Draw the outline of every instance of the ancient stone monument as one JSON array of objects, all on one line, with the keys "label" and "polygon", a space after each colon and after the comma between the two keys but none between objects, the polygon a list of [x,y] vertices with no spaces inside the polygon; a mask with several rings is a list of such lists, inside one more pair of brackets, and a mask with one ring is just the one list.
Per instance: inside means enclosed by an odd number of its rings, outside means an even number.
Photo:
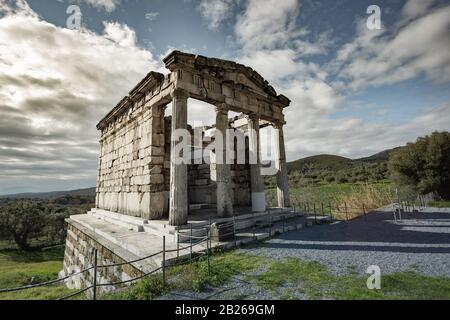
[{"label": "ancient stone monument", "polygon": [[[68,221],[68,232],[64,268],[65,275],[92,262],[92,249],[97,249],[103,262],[121,262],[144,256],[160,245],[161,235],[174,235],[177,231],[174,226],[184,226],[195,214],[203,219],[199,212],[202,207],[208,207],[210,218],[225,218],[237,214],[266,211],[264,184],[261,169],[259,128],[270,125],[274,126],[274,141],[278,207],[290,207],[289,199],[283,131],[284,120],[283,109],[290,105],[290,100],[277,92],[257,72],[248,67],[234,62],[174,51],[163,60],[170,73],[165,75],[151,71],[98,123],[97,128],[101,131],[100,150],[96,191],[96,207],[86,215],[72,216]],[[181,163],[174,161],[179,152],[177,145],[181,139],[175,134],[182,128],[195,135],[196,128],[191,128],[187,123],[188,98],[197,99],[211,104],[215,107],[216,121],[212,126],[199,129],[201,137],[210,136],[210,142],[183,141],[186,148],[206,147],[213,141],[221,141],[222,154],[218,155],[216,147],[209,163],[195,161],[195,149],[190,163]],[[117,270],[111,270],[100,275],[105,280],[115,278],[124,279],[145,269],[144,265],[135,265]],[[244,137],[244,144],[230,144],[230,136],[216,134],[228,130],[234,133],[234,137]],[[227,156],[231,146],[235,155],[245,155],[243,163]],[[172,102],[172,116],[165,117],[165,108]],[[240,114],[229,120],[228,113],[232,111]],[[257,160],[252,163],[246,160],[252,157]]]}]

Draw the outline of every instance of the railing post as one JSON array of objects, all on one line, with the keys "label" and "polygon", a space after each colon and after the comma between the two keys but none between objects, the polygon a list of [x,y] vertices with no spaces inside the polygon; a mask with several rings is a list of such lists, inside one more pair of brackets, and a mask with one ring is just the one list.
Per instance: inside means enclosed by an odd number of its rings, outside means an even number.
[{"label": "railing post", "polygon": [[346,202],[344,202],[345,210],[346,217],[346,221],[348,221],[348,211]]},{"label": "railing post", "polygon": [[209,241],[211,232],[209,229],[207,232],[207,261],[208,271],[208,275],[211,275],[210,257],[210,246]]},{"label": "railing post", "polygon": [[256,224],[254,214],[252,211],[252,220],[253,224],[252,222],[253,239],[254,241],[256,240],[255,237],[256,239],[255,234],[255,222]]},{"label": "railing post", "polygon": [[313,206],[314,214],[314,218],[315,224],[317,224],[316,209],[316,205],[314,202]]},{"label": "railing post", "polygon": [[293,209],[294,208],[293,214],[294,228],[296,230],[298,230],[298,227],[296,219],[297,219],[296,214],[295,205],[294,205]]},{"label": "railing post", "polygon": [[192,235],[193,237],[192,222],[190,225],[190,262],[192,262]]},{"label": "railing post", "polygon": [[233,233],[234,243],[234,247],[238,246],[237,245],[236,236],[236,228],[235,215],[233,215]]},{"label": "railing post", "polygon": [[364,202],[363,204],[363,208],[364,220],[367,221],[366,212]]},{"label": "railing post", "polygon": [[332,206],[331,202],[329,202],[330,212],[331,221],[333,221]]},{"label": "railing post", "polygon": [[269,216],[269,236],[270,238],[272,234],[271,230],[272,232],[272,215],[270,213],[270,209],[268,210]]},{"label": "railing post", "polygon": [[211,217],[209,217],[209,230],[208,228],[209,232],[208,234],[209,246],[210,250],[212,250],[212,243],[211,228]]},{"label": "railing post", "polygon": [[179,231],[180,229],[178,224],[177,229],[177,260],[179,257]]},{"label": "railing post", "polygon": [[323,202],[321,202],[321,211],[323,217],[324,215],[324,209]]},{"label": "railing post", "polygon": [[94,249],[94,268],[93,285],[93,300],[96,300],[97,298],[97,261],[98,253],[97,249]]},{"label": "railing post", "polygon": [[162,265],[163,281],[163,287],[167,286],[166,285],[166,280],[165,265],[165,261],[166,245],[165,236],[163,236],[163,254]]}]

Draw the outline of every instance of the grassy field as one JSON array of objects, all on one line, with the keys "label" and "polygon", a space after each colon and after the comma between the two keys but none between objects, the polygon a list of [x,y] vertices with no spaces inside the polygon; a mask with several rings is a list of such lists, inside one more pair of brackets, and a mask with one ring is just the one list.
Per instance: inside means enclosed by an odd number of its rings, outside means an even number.
[{"label": "grassy field", "polygon": [[[331,184],[318,184],[305,187],[290,187],[290,195],[293,202],[300,203],[321,203],[328,204],[331,202],[335,203],[341,196],[359,192],[366,185],[362,183],[333,183]],[[268,189],[266,192],[267,200],[270,205],[276,205],[276,189]],[[391,185],[390,181],[374,183],[369,185],[381,190],[390,191]]]},{"label": "grassy field", "polygon": [[450,201],[446,201],[442,200],[440,201],[430,201],[428,204],[428,206],[432,207],[441,208],[450,208]]},{"label": "grassy field", "polygon": [[295,297],[295,291],[302,293],[309,299],[369,300],[396,299],[424,299],[428,300],[437,299],[450,299],[450,279],[443,277],[429,277],[420,275],[413,271],[409,271],[381,276],[381,290],[369,290],[366,285],[367,277],[354,274],[339,276],[330,274],[325,267],[315,262],[303,261],[296,258],[286,258],[280,261],[271,262],[267,271],[255,276],[251,276],[258,286],[271,290],[275,290],[288,285],[284,298],[289,299]]},{"label": "grassy field", "polygon": [[[163,288],[161,275],[150,276],[127,289],[103,296],[102,299],[121,299],[140,300],[153,299],[173,289],[191,290],[198,292],[208,287],[219,287],[228,282],[233,275],[241,274],[257,286],[270,290],[287,287],[283,299],[295,298],[294,290],[298,290],[309,299],[331,298],[336,299],[450,299],[450,279],[438,277],[424,277],[412,271],[383,276],[382,290],[368,290],[365,284],[366,278],[355,274],[344,276],[331,275],[324,267],[315,263],[290,258],[279,261],[274,261],[263,257],[229,251],[216,253],[212,258],[212,272],[209,276],[206,260],[186,265],[168,268],[168,285]],[[48,250],[27,252],[18,250],[12,242],[0,242],[0,288],[16,287],[56,279],[61,268],[64,254],[62,247]],[[291,197],[293,204],[300,207],[302,203],[316,203],[319,209],[321,202],[327,207],[331,203],[335,206],[336,202],[355,199],[364,201],[375,193],[391,194],[391,186],[389,182],[370,184],[328,184],[297,188],[291,188]],[[0,299],[55,299],[74,292],[61,285],[51,286],[9,293],[0,293]],[[276,205],[276,189],[269,189],[267,193],[268,202],[272,205]],[[450,202],[434,202],[429,206],[450,207]],[[267,266],[267,270],[257,275],[251,273],[263,266]],[[39,244],[41,240],[37,239],[33,244]],[[372,193],[367,193],[368,187]]]},{"label": "grassy field", "polygon": [[[282,260],[274,260],[261,256],[242,253],[232,250],[230,251],[216,251],[211,258],[211,274],[208,274],[208,265],[206,260],[169,268],[167,272],[167,285],[163,287],[161,274],[153,275],[137,282],[129,288],[104,295],[100,299],[111,300],[149,300],[163,295],[171,290],[189,290],[200,293],[209,287],[220,287],[229,282],[232,276],[238,275],[258,287],[275,292],[283,292],[281,299],[296,299],[299,293],[309,299],[450,299],[450,279],[443,277],[430,277],[419,275],[414,270],[382,276],[382,290],[368,290],[366,286],[367,276],[350,273],[344,276],[331,275],[327,269],[318,263],[292,258],[286,258]],[[16,249],[0,249],[0,288],[13,287],[55,279],[62,266],[63,252],[61,248],[35,252],[23,252]],[[0,294],[0,299],[56,299],[74,291],[58,285],[8,293]],[[255,272],[263,268],[265,271]]]},{"label": "grassy field", "polygon": [[[161,275],[154,275],[136,283],[129,288],[113,293],[105,295],[101,298],[111,300],[145,300],[152,299],[165,294],[174,289],[200,292],[210,287],[219,287],[228,282],[233,275],[239,275],[253,285],[274,292],[283,292],[281,299],[296,299],[299,292],[308,299],[355,299],[359,300],[370,299],[450,299],[450,279],[443,277],[426,277],[410,271],[383,276],[381,282],[381,290],[369,290],[366,285],[367,277],[351,273],[344,276],[338,276],[330,274],[327,269],[318,263],[291,258],[280,260],[274,260],[261,256],[239,253],[235,251],[227,251],[214,255],[211,259],[212,272],[208,276],[207,261],[200,261],[186,265],[170,268],[168,272],[168,285],[163,288]],[[263,266],[267,267],[266,271],[260,273],[254,272]]]},{"label": "grassy field", "polygon": [[[350,219],[362,215],[364,210],[370,210],[378,208],[388,204],[392,202],[392,193],[393,195],[392,184],[388,181],[383,182],[373,183],[368,184],[362,183],[346,183],[340,184],[336,183],[328,184],[318,184],[305,187],[291,187],[290,192],[291,204],[297,208],[304,211],[307,205],[311,213],[315,204],[317,214],[321,214],[322,205],[325,213],[329,214],[331,205],[334,218],[343,220],[348,217]],[[268,189],[266,192],[267,203],[271,206],[277,206],[276,193],[276,189]]]},{"label": "grassy field", "polygon": [[[64,252],[62,247],[51,249],[44,251],[38,251],[26,252],[10,248],[4,248],[0,250],[0,288],[9,288],[27,285],[52,280],[58,278],[58,273],[62,268],[62,264]],[[53,285],[44,287],[29,289],[16,292],[4,293],[0,293],[0,300],[23,300],[37,299],[50,300],[58,298],[68,294],[72,291],[61,285]]]}]

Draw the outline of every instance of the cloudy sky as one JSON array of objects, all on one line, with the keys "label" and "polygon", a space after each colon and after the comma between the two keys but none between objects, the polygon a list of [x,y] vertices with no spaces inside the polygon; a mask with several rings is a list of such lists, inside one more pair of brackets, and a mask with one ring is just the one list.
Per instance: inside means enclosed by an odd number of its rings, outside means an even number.
[{"label": "cloudy sky", "polygon": [[[0,0],[0,194],[71,189],[94,186],[99,148],[95,124],[150,70],[165,72],[160,59],[173,49],[238,61],[252,67],[273,84],[277,91],[289,97],[293,104],[285,110],[287,122],[285,129],[288,160],[323,153],[336,154],[353,158],[365,156],[412,141],[418,136],[450,128],[450,1],[428,0],[393,0],[389,1],[343,0],[331,1],[321,0],[152,0]],[[214,114],[212,106],[189,100],[189,122],[213,123]],[[382,29],[377,31],[367,28],[367,6],[377,4],[381,9]],[[67,29],[67,7],[74,4],[79,5],[82,14],[80,30]]]}]

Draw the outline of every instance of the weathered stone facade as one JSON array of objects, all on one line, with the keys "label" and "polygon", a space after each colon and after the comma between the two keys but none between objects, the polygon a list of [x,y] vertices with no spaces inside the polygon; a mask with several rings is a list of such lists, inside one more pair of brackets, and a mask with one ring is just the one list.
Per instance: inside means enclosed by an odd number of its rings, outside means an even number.
[{"label": "weathered stone facade", "polygon": [[[112,245],[105,243],[106,239],[100,239],[84,227],[72,221],[68,224],[63,269],[59,275],[63,276],[77,273],[94,265],[94,253],[97,249],[97,262],[98,266],[122,263],[126,262],[123,252],[114,252],[107,248]],[[122,265],[97,269],[97,283],[101,285],[117,282],[127,281],[138,276],[142,275],[142,271],[130,264],[124,264]],[[70,288],[78,289],[90,287],[93,283],[94,274],[94,270],[92,269],[78,276],[72,277],[66,281],[66,285]],[[98,293],[108,292],[126,286],[126,283],[112,286],[98,286]],[[85,293],[89,296],[93,293],[90,290]]]},{"label": "weathered stone facade", "polygon": [[[98,175],[96,207],[147,219],[159,219],[169,214],[170,225],[186,224],[189,201],[216,204],[219,216],[232,216],[233,205],[252,205],[254,211],[265,211],[264,187],[259,161],[259,128],[262,122],[276,126],[278,137],[277,174],[279,206],[284,207],[289,206],[282,126],[284,122],[283,109],[291,103],[286,97],[276,94],[275,90],[256,72],[250,68],[233,62],[174,51],[163,60],[171,72],[167,75],[151,72],[96,126],[101,132],[101,152]],[[230,164],[210,164],[209,178],[205,166],[200,166],[173,163],[169,160],[175,144],[171,140],[171,132],[181,128],[188,128],[187,119],[188,97],[212,103],[216,109],[215,129],[224,130],[234,126],[227,117],[228,111],[240,112],[248,117],[245,130],[251,129],[248,139],[248,151],[256,155],[259,162],[244,168],[238,168],[233,171]],[[172,101],[172,117],[164,118],[164,109]],[[203,199],[198,196],[203,188],[205,192]]]},{"label": "weathered stone facade", "polygon": [[164,211],[164,177],[163,173],[165,156],[164,114],[162,109],[157,107],[150,107],[143,98],[134,103],[127,113],[122,115],[113,123],[102,131],[101,144],[101,151],[97,183],[97,190],[96,207],[148,219],[163,217]]},{"label": "weathered stone facade", "polygon": [[[97,283],[103,284],[128,280],[161,266],[161,257],[154,257],[155,252],[160,252],[162,239],[174,248],[180,226],[187,224],[190,204],[207,204],[217,208],[217,218],[230,219],[236,206],[251,206],[244,215],[264,214],[266,207],[260,157],[260,127],[271,125],[275,127],[275,139],[278,198],[278,205],[282,208],[289,208],[289,199],[283,131],[284,120],[283,109],[290,104],[289,99],[277,93],[259,74],[250,68],[233,62],[174,51],[163,60],[170,72],[166,75],[152,71],[98,123],[97,127],[101,132],[95,208],[85,215],[76,215],[67,220],[68,226],[64,266],[61,276],[75,273],[93,265],[94,251],[98,252],[98,265],[104,265],[134,260],[144,257],[153,257],[145,262],[98,269]],[[212,104],[216,113],[215,123],[202,129],[201,135],[209,135],[211,139],[200,147],[208,146],[212,142],[222,142],[222,146],[215,144],[224,153],[210,152],[209,161],[188,163],[172,161],[178,155],[175,147],[179,142],[173,133],[185,128],[192,133],[197,129],[189,126],[187,122],[188,98],[197,99]],[[92,284],[93,271],[83,276],[69,279],[68,287],[85,288]],[[163,116],[168,103],[172,103],[172,115],[168,117]],[[230,159],[227,152],[234,148],[236,155],[233,161],[217,161]],[[198,147],[194,141],[183,141],[187,147],[194,149]],[[241,142],[230,148],[228,139],[233,140],[239,138]],[[230,111],[239,112],[239,116],[229,120],[228,115]],[[231,129],[233,137],[216,134]],[[112,290],[114,286],[101,286],[99,291]],[[244,156],[244,163],[237,161],[237,155]]]}]

